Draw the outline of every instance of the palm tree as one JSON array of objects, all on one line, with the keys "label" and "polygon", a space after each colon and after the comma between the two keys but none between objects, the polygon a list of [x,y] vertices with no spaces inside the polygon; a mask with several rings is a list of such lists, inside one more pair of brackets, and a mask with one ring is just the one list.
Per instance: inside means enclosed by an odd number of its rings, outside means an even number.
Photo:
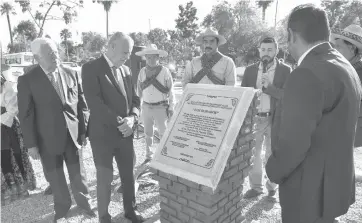
[{"label": "palm tree", "polygon": [[111,6],[113,2],[111,1],[102,1],[102,3],[104,7],[104,9],[106,13],[106,36],[108,39],[109,31],[109,21],[108,16]]},{"label": "palm tree", "polygon": [[11,27],[10,18],[10,14],[15,15],[16,13],[14,8],[10,3],[6,2],[4,2],[0,7],[1,16],[2,15],[6,15],[8,23],[8,27],[10,36],[11,45],[13,46],[13,35]]},{"label": "palm tree", "polygon": [[67,29],[63,29],[62,31],[61,29],[60,36],[63,41],[64,45],[65,45],[66,49],[67,60],[69,61],[68,43],[68,38],[69,40],[72,36],[72,33]]},{"label": "palm tree", "polygon": [[262,9],[262,19],[264,23],[265,21],[265,16],[266,10],[271,4],[274,0],[261,0],[257,2],[260,9],[261,7]]}]

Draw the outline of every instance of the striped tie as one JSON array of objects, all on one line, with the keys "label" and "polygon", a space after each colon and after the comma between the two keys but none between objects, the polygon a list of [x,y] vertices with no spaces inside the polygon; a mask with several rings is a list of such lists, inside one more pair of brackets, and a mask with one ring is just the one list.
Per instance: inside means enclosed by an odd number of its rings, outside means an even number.
[{"label": "striped tie", "polygon": [[[63,104],[65,103],[65,99],[64,94],[62,89],[61,84],[60,76],[58,72],[52,72],[48,74],[50,82],[51,82],[54,88],[61,100]],[[57,75],[57,79],[56,81],[56,76],[54,75]]]}]

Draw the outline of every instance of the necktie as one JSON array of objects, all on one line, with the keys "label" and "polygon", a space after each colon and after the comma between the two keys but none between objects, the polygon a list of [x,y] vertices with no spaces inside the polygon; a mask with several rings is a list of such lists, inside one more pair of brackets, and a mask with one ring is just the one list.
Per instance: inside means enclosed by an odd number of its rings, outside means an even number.
[{"label": "necktie", "polygon": [[[119,86],[126,100],[127,110],[128,113],[128,102],[127,93],[127,89],[123,75],[122,69],[120,68],[116,68],[114,65],[112,68],[113,73],[117,83]],[[121,77],[121,79],[119,76],[117,72],[117,70],[119,70]]]},{"label": "necktie", "polygon": [[[65,103],[65,100],[63,91],[61,87],[61,82],[60,77],[58,73],[59,72],[52,72],[47,75],[49,75],[49,79],[58,95],[60,98],[63,104]],[[57,80],[54,78],[57,77]]]}]

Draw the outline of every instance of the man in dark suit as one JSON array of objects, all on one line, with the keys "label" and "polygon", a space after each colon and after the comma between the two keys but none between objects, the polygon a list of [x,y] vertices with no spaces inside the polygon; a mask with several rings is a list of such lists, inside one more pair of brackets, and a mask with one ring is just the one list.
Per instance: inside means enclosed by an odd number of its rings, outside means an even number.
[{"label": "man in dark suit", "polygon": [[84,64],[82,68],[82,75],[84,91],[90,110],[89,137],[92,147],[93,155],[97,173],[97,195],[99,219],[101,223],[106,223],[111,222],[111,217],[108,211],[111,194],[111,184],[113,177],[113,169],[112,162],[114,156],[117,163],[120,176],[122,182],[123,202],[125,217],[135,223],[144,222],[144,220],[135,210],[135,190],[133,170],[134,164],[133,130],[138,119],[140,107],[140,100],[135,91],[130,70],[124,63],[129,59],[134,44],[131,38],[123,33],[117,32],[109,40],[106,52],[99,58]]},{"label": "man in dark suit", "polygon": [[[256,132],[255,137],[256,141],[254,157],[254,164],[252,169],[249,174],[249,180],[251,189],[244,194],[244,198],[249,199],[258,196],[263,193],[263,187],[262,183],[263,175],[263,164],[261,154],[263,143],[265,147],[265,162],[271,154],[271,145],[274,140],[276,133],[274,130],[276,121],[280,115],[276,111],[277,106],[283,95],[283,86],[287,78],[291,71],[291,68],[285,64],[279,61],[276,57],[278,50],[278,45],[275,39],[270,37],[262,39],[259,50],[261,61],[246,68],[241,86],[244,87],[251,87],[262,90],[263,92],[260,97],[260,102],[256,119]],[[277,185],[269,180],[267,180],[266,185],[269,197],[273,197],[275,195]]]},{"label": "man in dark suit", "polygon": [[18,79],[18,95],[19,117],[25,145],[28,149],[29,154],[35,159],[39,159],[39,154],[42,161],[43,167],[46,171],[48,180],[52,189],[54,199],[55,221],[65,217],[71,206],[71,198],[64,174],[63,165],[63,160],[67,164],[72,191],[77,205],[89,215],[94,216],[94,214],[91,210],[88,201],[88,190],[81,170],[78,151],[86,141],[86,135],[89,112],[83,93],[79,75],[75,72],[60,65],[58,52],[56,44],[52,40],[45,38],[38,38],[32,42],[31,47],[34,57],[40,66],[35,66],[29,71]]},{"label": "man in dark suit", "polygon": [[282,106],[281,120],[276,143],[272,147],[272,153],[266,165],[266,171],[269,179],[279,185],[279,194],[283,223],[332,223],[336,217],[347,213],[349,207],[355,200],[355,184],[353,152],[356,129],[362,90],[358,75],[350,63],[328,43],[330,32],[328,19],[325,11],[312,5],[301,5],[292,10],[288,20],[288,36],[289,52],[298,62],[298,67],[290,74],[285,85]]}]

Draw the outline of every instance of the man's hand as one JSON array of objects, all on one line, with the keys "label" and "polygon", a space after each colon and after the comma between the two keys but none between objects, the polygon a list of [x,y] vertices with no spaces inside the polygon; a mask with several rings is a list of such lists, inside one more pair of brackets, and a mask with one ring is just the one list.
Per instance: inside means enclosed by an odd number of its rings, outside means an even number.
[{"label": "man's hand", "polygon": [[127,137],[133,134],[134,117],[132,116],[129,117],[126,117],[121,120],[119,120],[119,122],[121,125],[117,127],[119,131],[123,134],[124,137]]},{"label": "man's hand", "polygon": [[86,146],[87,144],[87,140],[85,134],[82,134],[81,137],[81,146]]},{"label": "man's hand", "polygon": [[263,87],[267,88],[269,86],[270,82],[269,78],[267,77],[269,76],[263,75],[262,78],[262,83]]},{"label": "man's hand", "polygon": [[40,158],[39,150],[38,147],[31,147],[33,148],[29,148],[28,151],[29,156],[30,156],[35,160],[39,160]]}]

